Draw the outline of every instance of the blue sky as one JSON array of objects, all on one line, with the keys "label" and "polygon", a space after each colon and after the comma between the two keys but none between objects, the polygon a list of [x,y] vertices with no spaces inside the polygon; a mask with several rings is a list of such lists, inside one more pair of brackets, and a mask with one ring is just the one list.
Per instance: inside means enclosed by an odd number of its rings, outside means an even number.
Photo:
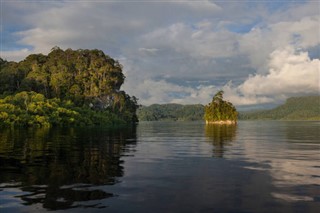
[{"label": "blue sky", "polygon": [[208,103],[217,90],[224,89],[226,98],[241,108],[274,104],[279,103],[292,96],[319,94],[319,61],[320,31],[319,27],[320,5],[319,1],[303,1],[295,0],[277,1],[251,0],[215,1],[206,0],[192,1],[174,1],[168,0],[120,1],[29,1],[1,0],[1,57],[8,60],[20,61],[30,53],[47,53],[56,45],[62,48],[85,49],[100,49],[123,64],[126,81],[122,88],[130,94],[139,98],[141,104],[163,103],[204,104]]}]

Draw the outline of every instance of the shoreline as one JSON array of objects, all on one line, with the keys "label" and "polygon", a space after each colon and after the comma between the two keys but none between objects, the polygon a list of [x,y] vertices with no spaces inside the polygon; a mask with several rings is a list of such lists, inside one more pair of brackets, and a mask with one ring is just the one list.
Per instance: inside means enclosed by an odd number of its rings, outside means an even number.
[{"label": "shoreline", "polygon": [[231,120],[226,120],[214,121],[210,121],[206,120],[206,124],[235,124],[238,122]]}]

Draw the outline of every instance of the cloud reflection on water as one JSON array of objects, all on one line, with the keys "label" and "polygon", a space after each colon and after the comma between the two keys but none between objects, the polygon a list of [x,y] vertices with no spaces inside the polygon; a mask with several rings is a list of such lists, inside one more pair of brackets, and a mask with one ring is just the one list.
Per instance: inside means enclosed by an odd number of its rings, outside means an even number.
[{"label": "cloud reflection on water", "polygon": [[256,164],[253,166],[245,166],[245,168],[260,171],[267,171],[271,175],[273,184],[277,190],[285,189],[291,193],[285,193],[273,192],[272,196],[289,202],[298,201],[305,201],[316,200],[320,195],[309,186],[320,187],[320,179],[319,158],[320,154],[319,131],[319,122],[264,122],[243,122],[240,124],[239,133],[237,136],[239,143],[235,143],[233,150],[224,155],[226,158],[235,159],[239,159]]}]

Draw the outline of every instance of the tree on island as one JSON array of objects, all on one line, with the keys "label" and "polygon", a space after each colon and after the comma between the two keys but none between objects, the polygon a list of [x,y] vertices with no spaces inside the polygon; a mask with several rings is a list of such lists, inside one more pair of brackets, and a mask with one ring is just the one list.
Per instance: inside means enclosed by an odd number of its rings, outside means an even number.
[{"label": "tree on island", "polygon": [[205,110],[204,119],[205,119],[207,124],[212,123],[236,123],[238,114],[233,104],[227,101],[223,100],[223,96],[224,92],[221,90],[214,95],[212,102],[205,106]]}]

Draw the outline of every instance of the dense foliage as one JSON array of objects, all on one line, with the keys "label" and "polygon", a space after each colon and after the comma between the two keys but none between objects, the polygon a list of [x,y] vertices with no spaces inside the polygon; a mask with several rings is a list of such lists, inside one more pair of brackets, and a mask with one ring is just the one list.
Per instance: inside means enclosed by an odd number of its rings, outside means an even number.
[{"label": "dense foliage", "polygon": [[[122,72],[122,67],[118,62],[106,55],[100,50],[77,50],[67,49],[65,51],[55,46],[48,55],[38,54],[29,55],[26,59],[20,62],[8,62],[0,59],[1,70],[0,71],[0,97],[4,98],[9,95],[13,96],[2,100],[2,103],[7,103],[10,98],[16,98],[15,94],[22,92],[36,92],[34,93],[23,93],[21,94],[31,96],[31,103],[36,95],[35,93],[42,94],[46,102],[51,102],[55,100],[62,103],[70,101],[74,107],[78,107],[78,111],[86,110],[88,114],[108,114],[109,118],[106,120],[113,120],[115,116],[119,120],[127,122],[136,122],[137,118],[135,113],[137,108],[137,99],[128,95],[119,89],[124,81],[125,77]],[[13,123],[21,125],[20,118]],[[18,108],[22,108],[15,103],[10,103]],[[14,115],[20,117],[20,115],[7,113],[9,116]],[[29,112],[28,108],[25,112]],[[55,124],[50,121],[48,123]]]},{"label": "dense foliage", "polygon": [[233,105],[233,104],[227,101],[223,100],[223,91],[218,91],[213,98],[212,102],[205,106],[205,112],[204,119],[208,122],[230,121],[236,121],[237,119],[238,113],[236,109]]},{"label": "dense foliage", "polygon": [[239,115],[239,119],[246,120],[259,120],[257,119],[264,120],[320,120],[320,96],[308,96],[306,97],[294,97],[287,99],[286,103],[275,108],[270,110],[264,110],[252,112],[241,112]]},{"label": "dense foliage", "polygon": [[204,111],[204,106],[200,104],[192,105],[170,104],[153,104],[153,105],[141,107],[137,112],[138,117],[140,121],[164,121],[162,120],[171,121],[186,121],[201,120],[203,119]]},{"label": "dense foliage", "polygon": [[11,126],[9,125],[18,126],[84,126],[101,125],[105,126],[124,125],[126,122],[115,114],[107,110],[100,111],[96,111],[86,107],[77,107],[70,101],[62,101],[58,98],[48,99],[41,94],[33,92],[21,92],[14,95],[7,96],[3,99],[0,99],[0,126]]}]

